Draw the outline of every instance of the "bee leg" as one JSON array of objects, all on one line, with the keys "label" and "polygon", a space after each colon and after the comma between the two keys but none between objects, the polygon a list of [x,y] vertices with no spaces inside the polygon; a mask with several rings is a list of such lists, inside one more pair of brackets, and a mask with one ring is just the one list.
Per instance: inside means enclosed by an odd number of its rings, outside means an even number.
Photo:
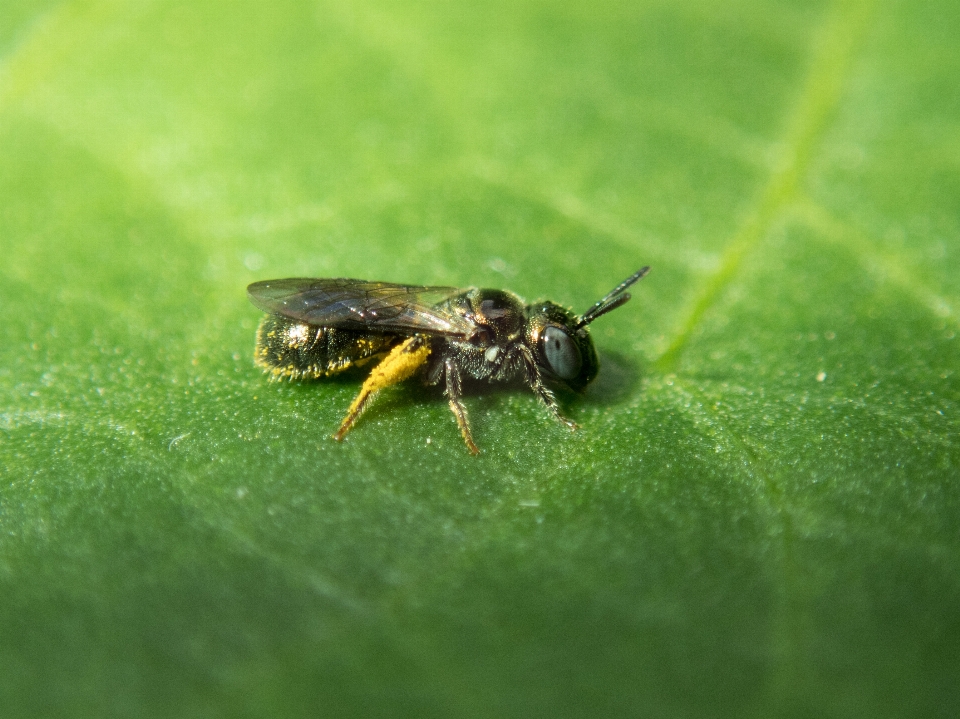
[{"label": "bee leg", "polygon": [[578,429],[579,425],[562,415],[558,404],[552,391],[544,384],[538,368],[529,349],[525,347],[520,347],[524,358],[525,379],[528,385],[546,407],[559,421],[567,426],[572,431]]},{"label": "bee leg", "polygon": [[400,382],[410,377],[426,362],[431,350],[430,345],[418,337],[412,337],[393,348],[390,352],[370,373],[350,407],[340,427],[333,436],[337,441],[341,441],[373,398],[381,389]]},{"label": "bee leg", "polygon": [[446,394],[449,400],[449,405],[456,418],[458,426],[469,451],[474,455],[479,454],[479,450],[472,437],[466,408],[461,399],[461,380],[458,368],[452,360],[448,359],[444,362],[446,382]]}]

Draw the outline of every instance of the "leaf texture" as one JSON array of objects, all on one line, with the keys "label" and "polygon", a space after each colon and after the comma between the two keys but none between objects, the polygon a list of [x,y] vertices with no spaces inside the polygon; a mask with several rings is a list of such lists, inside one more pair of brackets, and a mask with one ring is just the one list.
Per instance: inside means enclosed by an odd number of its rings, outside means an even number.
[{"label": "leaf texture", "polygon": [[[380,716],[947,717],[960,714],[960,202],[960,12],[956,3],[865,0],[826,2],[439,2],[435,0],[65,2],[14,0],[0,7],[0,698],[6,717]],[[279,277],[356,277],[415,285],[498,287],[585,310],[629,272],[652,265],[630,302],[593,324],[602,372],[585,396],[561,399],[582,430],[570,434],[520,388],[476,388],[466,399],[482,455],[469,457],[442,396],[412,383],[384,392],[342,445],[330,440],[363,374],[312,383],[270,383],[252,365],[257,313],[244,296],[248,283]]]}]

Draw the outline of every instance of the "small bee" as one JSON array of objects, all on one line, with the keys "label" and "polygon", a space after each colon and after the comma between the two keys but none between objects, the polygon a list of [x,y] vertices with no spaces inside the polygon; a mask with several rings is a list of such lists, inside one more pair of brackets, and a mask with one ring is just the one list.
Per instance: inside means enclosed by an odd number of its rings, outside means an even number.
[{"label": "small bee", "polygon": [[251,303],[268,314],[258,326],[255,361],[275,378],[306,379],[326,377],[378,359],[333,438],[341,441],[379,390],[420,373],[428,386],[444,383],[446,396],[470,453],[477,454],[461,392],[463,378],[501,383],[521,378],[558,420],[574,430],[578,425],[563,416],[546,380],[580,392],[597,376],[599,361],[587,327],[592,321],[624,304],[632,296],[625,291],[649,272],[646,266],[630,276],[581,316],[548,300],[527,305],[514,293],[492,289],[412,286],[359,280],[295,278],[263,281],[248,286]]}]

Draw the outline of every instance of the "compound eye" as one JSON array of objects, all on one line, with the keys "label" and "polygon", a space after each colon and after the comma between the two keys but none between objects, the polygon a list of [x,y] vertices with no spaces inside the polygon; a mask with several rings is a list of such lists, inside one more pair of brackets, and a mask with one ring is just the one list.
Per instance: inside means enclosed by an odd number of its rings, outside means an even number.
[{"label": "compound eye", "polygon": [[553,326],[548,326],[544,331],[541,337],[542,349],[549,368],[560,379],[569,380],[578,376],[582,366],[582,361],[579,349],[571,337],[565,331]]}]

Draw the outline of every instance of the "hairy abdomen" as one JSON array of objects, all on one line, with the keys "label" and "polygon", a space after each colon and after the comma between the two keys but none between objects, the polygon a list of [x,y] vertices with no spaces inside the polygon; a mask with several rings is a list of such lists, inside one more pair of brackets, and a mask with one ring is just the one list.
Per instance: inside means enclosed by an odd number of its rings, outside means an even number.
[{"label": "hairy abdomen", "polygon": [[267,315],[261,321],[257,333],[255,360],[258,365],[271,372],[275,378],[305,379],[329,376],[365,362],[388,351],[398,340],[398,336],[377,334],[312,325],[276,315]]}]

